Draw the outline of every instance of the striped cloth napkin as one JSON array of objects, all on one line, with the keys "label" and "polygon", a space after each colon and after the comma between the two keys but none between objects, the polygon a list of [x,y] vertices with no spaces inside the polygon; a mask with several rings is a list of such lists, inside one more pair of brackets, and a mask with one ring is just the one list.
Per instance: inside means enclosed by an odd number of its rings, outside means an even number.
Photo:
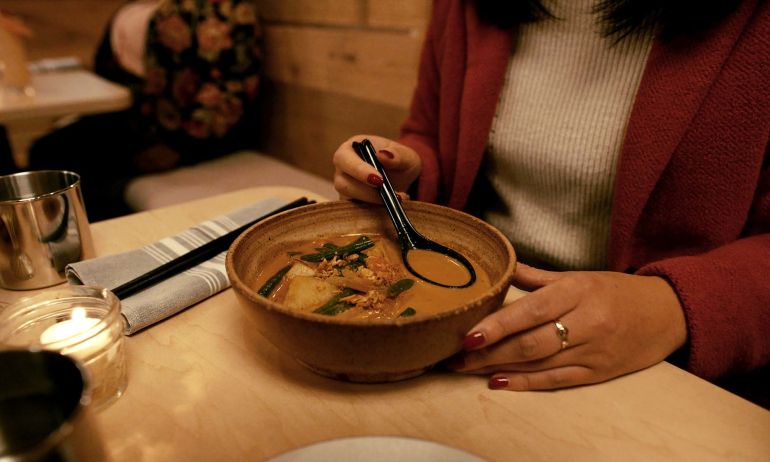
[{"label": "striped cloth napkin", "polygon": [[[73,263],[67,266],[65,272],[69,283],[103,287],[113,289],[199,246],[287,204],[289,201],[277,198],[269,198],[229,213],[198,224],[179,233],[138,249],[116,254]],[[121,309],[126,322],[126,334],[130,335],[179,312],[229,287],[225,266],[225,251],[209,260],[122,300]]]}]

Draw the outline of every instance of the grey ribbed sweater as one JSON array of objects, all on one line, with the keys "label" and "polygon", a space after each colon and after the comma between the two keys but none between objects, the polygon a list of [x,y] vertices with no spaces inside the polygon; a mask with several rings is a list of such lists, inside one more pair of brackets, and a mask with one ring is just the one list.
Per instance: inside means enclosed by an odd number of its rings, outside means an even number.
[{"label": "grey ribbed sweater", "polygon": [[524,26],[520,28],[489,137],[487,157],[481,172],[481,180],[488,182],[498,199],[484,213],[484,218],[505,233],[513,242],[521,258],[542,262],[563,269],[601,269],[606,265],[612,190],[616,164],[632,105],[652,42],[650,36],[628,39],[614,45],[611,39],[603,38],[592,11],[594,0],[544,1],[558,18]]}]

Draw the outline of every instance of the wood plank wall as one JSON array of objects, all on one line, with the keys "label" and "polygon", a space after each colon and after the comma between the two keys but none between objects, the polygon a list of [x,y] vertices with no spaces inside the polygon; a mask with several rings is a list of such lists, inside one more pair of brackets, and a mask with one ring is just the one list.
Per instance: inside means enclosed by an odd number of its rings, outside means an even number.
[{"label": "wood plank wall", "polygon": [[49,57],[76,56],[86,65],[90,66],[97,45],[112,14],[123,4],[125,0],[0,0],[0,7],[20,16],[34,32],[34,36],[27,41],[29,59],[34,60]]},{"label": "wood plank wall", "polygon": [[[352,134],[369,133],[395,137],[406,114],[415,82],[420,48],[430,12],[430,0],[258,0],[265,33],[265,71],[267,78],[263,83],[264,104],[258,133],[262,150],[323,176],[331,177],[331,153]],[[21,15],[37,33],[29,42],[30,59],[52,56],[76,56],[89,66],[97,43],[110,17],[124,0],[0,0],[0,6]]]},{"label": "wood plank wall", "polygon": [[265,111],[264,130],[265,150],[279,155],[318,174],[330,176],[333,169],[330,162],[331,154],[349,136],[360,133],[371,133],[395,137],[406,114],[415,82],[420,49],[430,10],[430,2],[426,0],[271,0],[261,2],[265,28],[266,58],[266,72],[272,85],[265,90],[274,93]]}]

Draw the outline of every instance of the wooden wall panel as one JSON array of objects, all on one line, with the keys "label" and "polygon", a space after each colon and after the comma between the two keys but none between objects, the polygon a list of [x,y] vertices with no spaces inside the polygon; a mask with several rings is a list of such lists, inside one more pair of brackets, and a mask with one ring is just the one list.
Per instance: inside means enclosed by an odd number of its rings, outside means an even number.
[{"label": "wooden wall panel", "polygon": [[416,35],[422,35],[421,33],[427,26],[426,22],[429,17],[431,6],[431,0],[368,0],[367,19],[367,25],[374,27],[410,29]]},{"label": "wooden wall panel", "polygon": [[27,40],[29,59],[33,60],[49,57],[77,56],[87,68],[91,66],[96,47],[108,22],[114,13],[124,2],[123,0],[0,0],[0,7],[20,16],[34,32],[34,36]]},{"label": "wooden wall panel", "polygon": [[341,143],[354,134],[367,133],[397,138],[400,125],[406,116],[416,79],[419,54],[430,11],[430,0],[276,0],[266,2],[262,8],[265,23],[266,73],[268,79],[263,89],[267,92],[261,134],[262,149],[316,174],[330,178],[333,171],[331,155]]},{"label": "wooden wall panel", "polygon": [[354,25],[359,25],[365,17],[365,2],[361,0],[263,0],[258,2],[261,17],[266,21],[284,23],[303,24]]},{"label": "wooden wall panel", "polygon": [[262,0],[259,4],[262,18],[266,21],[284,23],[320,25],[340,25],[397,29],[406,30],[423,30],[429,14],[431,5],[431,0]]},{"label": "wooden wall panel", "polygon": [[277,83],[265,85],[263,89],[266,95],[261,124],[261,138],[260,149],[321,176],[331,178],[333,167],[331,163],[332,155],[339,145],[352,135],[364,133],[396,138],[400,127],[407,113],[406,109],[364,101],[350,96],[303,87]]},{"label": "wooden wall panel", "polygon": [[384,104],[407,107],[416,81],[416,72],[419,56],[420,38],[404,33],[350,29],[334,29],[292,26],[267,26],[266,31],[266,71],[268,77],[277,81],[336,93]]}]

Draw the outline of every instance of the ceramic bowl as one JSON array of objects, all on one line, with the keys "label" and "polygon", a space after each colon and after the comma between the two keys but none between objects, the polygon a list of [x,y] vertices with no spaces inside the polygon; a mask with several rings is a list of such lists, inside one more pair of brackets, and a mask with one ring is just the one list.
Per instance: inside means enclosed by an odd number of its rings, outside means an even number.
[{"label": "ceramic bowl", "polygon": [[517,258],[510,243],[497,229],[470,215],[446,207],[415,201],[407,201],[403,206],[413,225],[427,237],[457,250],[482,267],[489,276],[493,286],[483,295],[470,302],[431,316],[382,321],[347,320],[290,310],[257,294],[256,281],[262,266],[278,256],[296,247],[297,243],[350,233],[380,233],[395,239],[394,229],[383,206],[349,201],[334,201],[309,205],[282,213],[254,225],[237,238],[230,247],[226,260],[226,269],[236,296],[259,332],[280,350],[319,374],[353,382],[388,382],[416,376],[460,350],[464,336],[479,320],[500,307],[512,280]]}]

